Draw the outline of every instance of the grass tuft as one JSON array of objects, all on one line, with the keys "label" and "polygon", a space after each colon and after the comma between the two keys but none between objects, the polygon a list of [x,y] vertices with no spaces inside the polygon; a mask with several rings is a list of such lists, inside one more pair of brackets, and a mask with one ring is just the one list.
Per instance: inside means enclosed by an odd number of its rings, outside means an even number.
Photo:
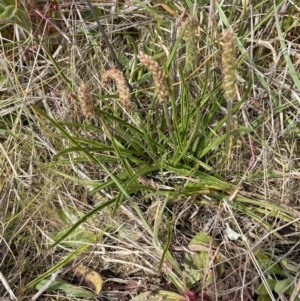
[{"label": "grass tuft", "polygon": [[[287,1],[246,3],[185,1],[152,1],[115,2],[92,1],[92,7],[78,1],[43,3],[37,0],[26,3],[0,0],[0,282],[0,297],[15,300],[65,300],[84,299],[136,301],[147,300],[187,300],[191,301],[216,300],[282,300],[299,301],[299,229],[300,225],[299,196],[299,84],[298,31],[300,27],[298,7]],[[101,23],[109,44],[105,44],[94,17]],[[76,267],[81,267],[89,273],[76,278]],[[112,79],[117,89],[109,86]]]}]

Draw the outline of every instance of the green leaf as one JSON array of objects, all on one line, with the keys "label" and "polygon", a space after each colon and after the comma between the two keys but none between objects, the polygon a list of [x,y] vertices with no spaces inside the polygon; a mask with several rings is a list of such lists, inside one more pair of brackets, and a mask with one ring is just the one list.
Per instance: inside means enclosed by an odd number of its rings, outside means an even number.
[{"label": "green leaf", "polygon": [[1,3],[2,1],[4,6],[15,5],[16,1],[15,3],[15,0],[2,0]]},{"label": "green leaf", "polygon": [[18,8],[15,17],[15,23],[20,26],[20,27],[28,32],[30,32],[30,28],[31,22],[26,13],[23,11],[19,9]]},{"label": "green leaf", "polygon": [[209,194],[210,192],[210,190],[208,186],[204,183],[188,183],[182,188],[180,187],[179,191],[178,191],[180,195],[185,196],[196,196],[200,195]]},{"label": "green leaf", "polygon": [[293,280],[291,279],[284,279],[277,282],[275,286],[274,291],[277,293],[282,294],[286,292],[289,295],[291,295],[293,288],[292,290],[293,284]]},{"label": "green leaf", "polygon": [[[183,165],[179,164],[175,166],[177,167],[170,165],[163,163],[165,162],[160,162],[160,169],[166,169],[171,171],[180,175],[188,176],[192,176],[200,181],[198,182],[203,184],[201,185],[206,185],[207,189],[213,189],[225,191],[229,193],[232,193],[236,188],[237,190],[238,186],[228,183],[217,178],[200,171],[196,170],[194,170],[190,167],[186,165]],[[187,185],[187,187],[191,187],[193,190],[193,185]],[[196,188],[199,189],[199,186],[196,185]]]},{"label": "green leaf", "polygon": [[[256,294],[261,295],[268,295],[268,291],[264,283],[262,282],[259,286],[255,291]],[[277,280],[273,279],[266,279],[266,281],[268,284],[271,290],[274,290],[275,286],[277,282]]]},{"label": "green leaf", "polygon": [[296,273],[299,271],[299,265],[298,265],[295,263],[291,263],[288,261],[284,259],[285,260],[281,260],[281,263],[288,271]]},{"label": "green leaf", "polygon": [[3,19],[8,20],[13,23],[19,25],[20,27],[28,32],[30,31],[30,24],[31,24],[30,20],[25,12],[20,9],[19,10],[15,4],[15,0],[12,1],[5,1],[7,2],[3,4],[2,5],[0,1],[0,19]]},{"label": "green leaf", "polygon": [[257,301],[271,301],[272,300],[270,296],[268,295],[259,295],[257,299]]},{"label": "green leaf", "polygon": [[6,7],[4,11],[0,16],[1,19],[10,19],[14,17],[17,11],[17,9],[15,5],[10,5]]},{"label": "green leaf", "polygon": [[[90,231],[87,230],[79,227],[80,228],[77,228],[63,241],[60,244],[66,247],[78,247],[86,243],[92,242],[95,238],[95,234]],[[54,241],[60,240],[62,236],[63,237],[70,231],[71,227],[69,227],[64,229],[57,233],[52,237]]]},{"label": "green leaf", "polygon": [[23,289],[25,291],[30,288],[34,287],[40,282],[46,279],[59,269],[62,268],[68,264],[72,261],[80,254],[90,245],[88,244],[81,246],[69,254],[59,262],[47,271],[44,274],[40,275],[29,283],[25,285]]},{"label": "green leaf", "polygon": [[[95,296],[96,295],[92,292],[87,290],[81,287],[70,284],[69,283],[65,281],[60,279],[55,279],[45,291],[48,292],[52,292],[56,290],[61,290],[65,292],[66,296],[70,297],[85,298],[91,298]],[[39,290],[45,285],[49,282],[49,279],[45,279],[41,281],[34,287],[38,290]]]},{"label": "green leaf", "polygon": [[[191,253],[186,253],[185,256],[184,267],[186,274],[187,282],[187,286],[190,287],[194,284],[200,280],[202,280],[201,282],[204,286],[208,286],[224,272],[224,267],[219,254],[215,254],[214,252],[217,248],[218,244],[205,232],[198,232],[191,241],[189,245],[189,249],[194,252],[196,252],[195,254]],[[211,267],[214,266],[215,268]]]},{"label": "green leaf", "polygon": [[266,254],[259,252],[255,254],[257,261],[259,265],[263,271],[268,273],[277,275],[286,276],[286,274],[281,267],[277,263],[270,259],[269,258]]},{"label": "green leaf", "polygon": [[67,229],[66,233],[63,234],[60,238],[56,240],[54,244],[52,245],[53,247],[57,245],[63,241],[68,237],[83,223],[89,218],[102,209],[114,203],[116,199],[112,199],[97,206],[81,218],[76,222],[75,221],[74,225]]}]

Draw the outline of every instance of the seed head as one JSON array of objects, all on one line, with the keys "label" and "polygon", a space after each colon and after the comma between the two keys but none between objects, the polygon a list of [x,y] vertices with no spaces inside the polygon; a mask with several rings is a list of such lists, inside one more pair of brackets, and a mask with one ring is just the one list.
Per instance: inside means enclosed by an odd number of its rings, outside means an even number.
[{"label": "seed head", "polygon": [[158,63],[150,56],[140,51],[137,57],[143,65],[144,65],[149,69],[152,74],[159,104],[165,102],[168,98],[168,89],[165,78],[161,69]]},{"label": "seed head", "polygon": [[185,31],[183,38],[186,42],[186,52],[185,65],[185,69],[188,70],[193,69],[195,65],[197,62],[198,55],[197,54],[197,48],[198,36],[197,34],[199,26],[199,21],[195,18],[189,17],[186,21],[184,25]]},{"label": "seed head", "polygon": [[225,92],[225,97],[227,98],[234,99],[236,95],[235,88],[236,77],[235,74],[236,61],[235,42],[235,38],[234,34],[230,31],[225,30],[223,34],[223,44],[222,65],[224,78],[223,79],[223,88]]},{"label": "seed head", "polygon": [[90,93],[90,88],[88,84],[81,83],[78,89],[78,99],[81,109],[83,115],[87,117],[94,117],[96,116],[96,112],[94,102],[92,97]]},{"label": "seed head", "polygon": [[130,93],[127,87],[126,82],[124,76],[122,72],[114,68],[107,71],[103,74],[101,81],[101,86],[104,87],[108,84],[109,79],[113,79],[115,81],[119,95],[119,100],[126,110],[129,110],[133,108],[130,97]]}]

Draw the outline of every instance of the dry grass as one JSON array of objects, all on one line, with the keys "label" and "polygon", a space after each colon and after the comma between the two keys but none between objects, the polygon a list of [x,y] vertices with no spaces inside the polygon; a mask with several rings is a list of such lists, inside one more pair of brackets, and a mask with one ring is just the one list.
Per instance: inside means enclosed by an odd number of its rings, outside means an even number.
[{"label": "dry grass", "polygon": [[[227,2],[214,7],[199,4],[189,7],[182,1],[144,5],[138,1],[134,4],[93,2],[102,12],[100,20],[124,68],[127,79],[136,89],[135,95],[143,108],[136,108],[120,71],[113,69],[115,64],[107,47],[103,42],[86,4],[79,2],[59,4],[59,8],[32,1],[31,6],[19,7],[28,18],[31,30],[29,34],[22,25],[13,27],[10,19],[1,22],[0,51],[0,267],[1,275],[0,297],[31,300],[37,291],[36,284],[60,269],[58,277],[79,286],[70,268],[81,262],[98,272],[105,280],[103,290],[96,300],[129,300],[143,292],[163,289],[184,295],[187,301],[222,300],[257,300],[259,286],[264,282],[269,290],[264,300],[297,300],[298,271],[299,259],[299,127],[298,109],[300,97],[299,68],[299,8],[283,0],[278,10],[278,19],[283,36],[281,41],[272,4],[253,3],[254,10]],[[218,244],[206,246],[212,254],[204,276],[190,287],[184,264],[186,254],[199,251],[188,249],[191,240],[199,231],[205,231]],[[237,59],[235,72],[237,79],[233,92],[233,80],[229,91],[223,80],[224,68],[221,63],[222,33],[220,26],[234,32],[237,39]],[[277,293],[266,279],[280,281],[288,279],[295,284],[291,292]],[[39,300],[74,300],[61,290],[43,293]],[[112,89],[103,90],[100,85],[108,79],[115,79],[118,95],[111,94]],[[233,241],[225,230],[228,226],[241,236]],[[222,84],[233,103],[230,109],[223,95]],[[269,269],[262,265],[260,254],[267,257]],[[279,275],[274,272],[275,261],[284,274]],[[201,289],[197,298],[193,295],[195,286]],[[223,273],[218,276],[219,266],[225,267]],[[138,54],[139,45],[143,45],[143,54]],[[226,135],[226,121],[230,129]]]}]

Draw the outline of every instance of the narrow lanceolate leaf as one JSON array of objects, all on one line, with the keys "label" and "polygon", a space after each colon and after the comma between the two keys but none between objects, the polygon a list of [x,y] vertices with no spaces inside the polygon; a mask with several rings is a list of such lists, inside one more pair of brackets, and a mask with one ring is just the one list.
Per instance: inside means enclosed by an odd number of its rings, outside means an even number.
[{"label": "narrow lanceolate leaf", "polygon": [[[67,297],[82,298],[92,298],[96,295],[92,292],[87,290],[82,287],[71,284],[65,281],[60,279],[55,279],[44,292],[48,292],[52,293],[57,291],[61,291],[64,292]],[[45,286],[50,279],[45,279],[41,281],[35,286],[35,290],[39,290]]]},{"label": "narrow lanceolate leaf", "polygon": [[16,6],[14,5],[10,5],[6,7],[0,16],[0,19],[9,19],[13,18],[17,10]]}]

